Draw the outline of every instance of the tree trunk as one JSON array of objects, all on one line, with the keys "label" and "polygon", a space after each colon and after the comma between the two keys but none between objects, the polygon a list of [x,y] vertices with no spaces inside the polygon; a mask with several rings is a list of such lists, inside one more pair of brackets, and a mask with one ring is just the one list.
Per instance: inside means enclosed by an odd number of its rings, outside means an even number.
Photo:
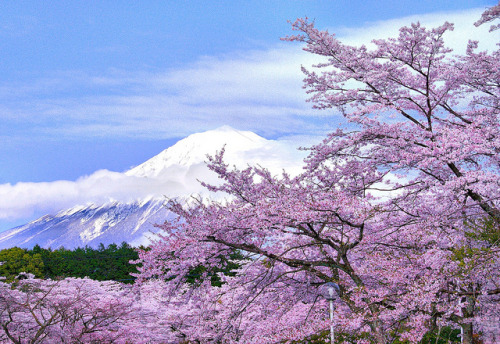
[{"label": "tree trunk", "polygon": [[[461,324],[462,330],[462,344],[473,344],[473,326],[471,322],[469,322]],[[465,319],[474,317],[475,302],[474,298],[470,296],[466,296],[465,300],[467,304],[466,308],[462,310]],[[469,289],[472,290],[472,288]]]},{"label": "tree trunk", "polygon": [[462,330],[462,344],[473,344],[473,326],[471,323],[461,324]]},{"label": "tree trunk", "polygon": [[387,339],[382,329],[379,321],[377,320],[376,320],[370,324],[370,327],[373,332],[374,338],[376,343],[379,344],[387,344]]}]

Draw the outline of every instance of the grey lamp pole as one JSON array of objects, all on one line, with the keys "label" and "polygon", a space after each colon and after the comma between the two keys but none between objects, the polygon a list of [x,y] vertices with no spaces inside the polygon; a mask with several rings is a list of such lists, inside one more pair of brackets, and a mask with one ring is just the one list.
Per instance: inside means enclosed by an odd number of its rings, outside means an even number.
[{"label": "grey lamp pole", "polygon": [[330,329],[330,343],[333,344],[334,342],[334,328],[333,315],[334,307],[333,302],[337,297],[339,293],[339,285],[333,282],[328,282],[324,284],[325,289],[326,288],[324,296],[327,301],[328,299],[330,306],[330,320],[331,324]]}]

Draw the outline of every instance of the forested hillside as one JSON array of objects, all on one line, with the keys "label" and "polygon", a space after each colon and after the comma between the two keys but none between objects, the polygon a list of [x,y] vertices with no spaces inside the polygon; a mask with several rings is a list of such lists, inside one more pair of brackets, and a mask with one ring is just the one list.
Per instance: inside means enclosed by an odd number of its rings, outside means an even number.
[{"label": "forested hillside", "polygon": [[110,280],[119,281],[125,283],[132,283],[135,278],[129,274],[137,271],[136,266],[129,262],[138,258],[137,250],[124,242],[120,245],[112,244],[106,247],[102,244],[96,249],[90,247],[78,248],[70,250],[64,248],[54,249],[44,249],[37,245],[31,249],[23,249],[17,247],[6,249],[0,251],[0,275],[11,281],[22,272],[33,273],[37,278],[56,279],[70,277],[82,278],[87,277],[97,281]]}]

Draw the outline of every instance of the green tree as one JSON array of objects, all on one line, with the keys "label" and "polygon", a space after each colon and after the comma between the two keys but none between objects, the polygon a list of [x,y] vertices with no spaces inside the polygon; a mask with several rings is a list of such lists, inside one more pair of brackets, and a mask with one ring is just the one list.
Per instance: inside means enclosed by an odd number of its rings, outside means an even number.
[{"label": "green tree", "polygon": [[0,276],[5,277],[8,282],[13,280],[22,272],[31,273],[38,277],[43,277],[44,264],[40,253],[30,255],[27,250],[16,247],[12,248],[6,249],[0,251]]}]

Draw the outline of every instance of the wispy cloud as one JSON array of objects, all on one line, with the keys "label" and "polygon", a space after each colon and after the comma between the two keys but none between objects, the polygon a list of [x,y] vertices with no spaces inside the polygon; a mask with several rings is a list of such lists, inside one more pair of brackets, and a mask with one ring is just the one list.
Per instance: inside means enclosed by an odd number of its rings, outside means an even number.
[{"label": "wispy cloud", "polygon": [[[298,45],[281,43],[266,49],[250,51],[241,51],[217,57],[201,57],[197,62],[180,68],[160,71],[132,71],[114,70],[97,75],[74,71],[67,71],[33,81],[0,86],[0,101],[3,105],[0,116],[14,128],[12,135],[74,136],[87,137],[101,136],[112,137],[168,138],[181,136],[226,124],[243,129],[253,130],[263,134],[277,136],[296,133],[315,133],[324,132],[326,123],[335,122],[335,113],[312,110],[301,87],[303,76],[300,71],[300,65],[310,65],[318,58],[302,52]],[[474,28],[473,23],[480,15],[481,9],[461,12],[429,14],[371,23],[357,28],[337,28],[338,36],[349,44],[369,43],[373,37],[383,38],[396,35],[399,27],[418,21],[429,27],[440,25],[446,20],[456,23],[456,30],[447,34],[446,41],[458,54],[465,49],[468,38],[481,39],[483,48],[494,49],[497,39],[486,27]]]},{"label": "wispy cloud", "polygon": [[494,49],[498,41],[498,35],[490,34],[488,25],[477,27],[473,26],[485,8],[478,8],[452,12],[441,12],[419,15],[414,15],[406,17],[382,21],[370,22],[361,27],[350,28],[346,27],[339,28],[335,31],[338,37],[347,43],[352,45],[369,44],[374,39],[380,39],[397,36],[399,28],[403,26],[408,26],[412,23],[419,23],[427,28],[433,28],[442,25],[446,22],[454,23],[455,29],[446,33],[444,37],[446,45],[454,50],[455,54],[463,54],[466,50],[468,39],[480,41],[480,49]]},{"label": "wispy cloud", "polygon": [[[135,72],[113,71],[105,75],[84,75],[78,72],[67,72],[53,78],[45,78],[29,85],[19,84],[0,87],[0,98],[4,104],[0,115],[27,135],[35,133],[49,137],[53,135],[63,135],[162,138],[177,137],[225,124],[271,134],[296,132],[300,129],[315,129],[304,120],[313,112],[305,101],[305,95],[301,88],[300,62],[306,57],[297,46],[280,46],[264,51],[255,51],[218,57],[204,57],[194,64],[181,69],[158,72]],[[52,94],[47,94],[48,89],[52,90]]]}]

